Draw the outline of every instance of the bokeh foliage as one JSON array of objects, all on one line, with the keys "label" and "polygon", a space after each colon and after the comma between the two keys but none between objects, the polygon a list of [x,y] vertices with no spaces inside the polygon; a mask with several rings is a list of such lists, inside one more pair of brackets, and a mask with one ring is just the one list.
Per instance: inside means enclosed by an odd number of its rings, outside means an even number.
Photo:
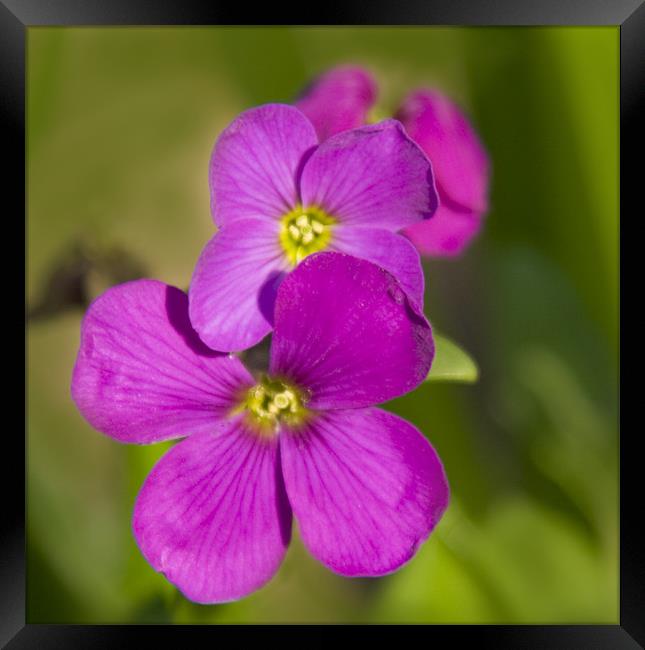
[{"label": "bokeh foliage", "polygon": [[[32,28],[28,29],[28,487],[28,622],[301,622],[336,621],[508,623],[572,622],[615,623],[618,619],[617,395],[618,333],[618,32],[617,28]],[[169,445],[123,446],[90,429],[71,403],[69,385],[85,303],[106,287],[142,273],[186,289],[198,254],[214,230],[208,211],[207,163],[216,134],[242,109],[268,101],[289,101],[319,71],[345,61],[367,65],[380,80],[380,107],[391,112],[408,89],[432,84],[450,95],[468,111],[493,158],[492,207],[482,236],[460,260],[427,262],[426,312],[439,330],[471,352],[481,374],[477,384],[427,382],[414,393],[387,404],[422,429],[443,458],[452,489],[452,504],[436,531],[408,566],[385,578],[348,580],[330,573],[309,556],[296,536],[283,567],[268,587],[237,603],[209,607],[190,604],[143,560],[130,532],[133,499],[148,471]]]}]

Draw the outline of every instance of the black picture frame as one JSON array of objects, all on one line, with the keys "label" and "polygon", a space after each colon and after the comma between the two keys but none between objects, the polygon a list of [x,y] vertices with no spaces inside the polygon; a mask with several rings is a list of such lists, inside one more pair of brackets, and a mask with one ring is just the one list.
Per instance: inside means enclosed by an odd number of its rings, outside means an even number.
[{"label": "black picture frame", "polygon": [[[261,17],[272,24],[356,25],[364,23],[386,25],[611,25],[620,27],[620,182],[621,214],[625,214],[627,205],[639,206],[634,216],[642,214],[642,201],[637,204],[636,190],[642,182],[643,130],[641,125],[645,112],[645,0],[419,0],[411,2],[346,2],[335,7],[309,7],[310,16],[295,8],[235,9],[217,2],[137,2],[119,0],[0,0],[0,109],[3,149],[9,181],[4,188],[5,220],[20,223],[19,214],[25,214],[25,90],[26,28],[39,25],[176,25],[245,24],[251,16],[255,25]],[[620,621],[618,625],[430,626],[421,633],[427,644],[448,643],[472,644],[483,648],[599,648],[617,650],[645,646],[645,547],[638,533],[642,510],[637,431],[633,429],[620,439]],[[120,647],[140,641],[151,642],[155,637],[174,645],[181,638],[185,644],[199,641],[191,635],[213,641],[212,627],[174,626],[90,626],[25,624],[25,476],[17,459],[25,454],[25,442],[13,431],[6,430],[4,448],[2,535],[0,539],[0,645],[12,648]],[[310,629],[293,631],[308,644],[331,631],[329,627],[314,635]],[[11,476],[8,459],[13,458],[17,475]],[[215,638],[221,639],[221,626]]]}]

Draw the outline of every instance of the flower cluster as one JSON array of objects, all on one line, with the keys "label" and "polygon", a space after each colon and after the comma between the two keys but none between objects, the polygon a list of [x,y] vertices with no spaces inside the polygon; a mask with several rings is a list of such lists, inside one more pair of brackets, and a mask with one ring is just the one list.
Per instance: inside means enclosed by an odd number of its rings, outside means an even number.
[{"label": "flower cluster", "polygon": [[[181,438],[160,460],[145,481],[134,507],[133,533],[145,558],[193,601],[210,604],[241,598],[266,583],[276,572],[288,547],[294,517],[307,550],[330,569],[344,576],[379,576],[395,570],[410,559],[435,527],[448,504],[449,490],[442,464],[432,446],[412,424],[374,406],[413,390],[425,380],[435,355],[432,329],[423,312],[424,279],[418,252],[455,253],[473,235],[486,208],[486,162],[472,130],[452,105],[435,93],[418,93],[405,103],[396,119],[364,124],[375,94],[372,79],[362,69],[342,68],[324,75],[295,105],[269,104],[242,112],[217,139],[210,162],[209,181],[216,232],[197,262],[188,293],[154,280],[138,280],[110,288],[91,305],[82,323],[80,347],[72,379],[72,396],[90,425],[120,442],[143,444]],[[269,365],[261,370],[245,367],[239,354],[271,334]]]},{"label": "flower cluster", "polygon": [[[407,133],[423,150],[432,162],[440,204],[433,220],[408,225],[403,232],[422,254],[434,256],[451,256],[461,253],[477,233],[488,209],[489,163],[485,150],[470,123],[457,106],[444,95],[434,90],[420,89],[412,92],[404,99],[394,116],[404,127]],[[367,71],[353,66],[343,66],[324,73],[305,93],[295,105],[310,119],[321,139],[326,139],[341,131],[361,126],[368,121],[375,105],[377,93],[375,82]]]}]

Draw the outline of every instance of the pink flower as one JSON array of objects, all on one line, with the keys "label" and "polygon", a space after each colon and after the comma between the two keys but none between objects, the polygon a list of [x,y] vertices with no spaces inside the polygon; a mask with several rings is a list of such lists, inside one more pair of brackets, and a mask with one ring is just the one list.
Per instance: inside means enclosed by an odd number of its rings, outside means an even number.
[{"label": "pink flower", "polygon": [[[407,226],[403,232],[423,255],[450,256],[461,253],[478,232],[488,208],[489,162],[483,146],[468,120],[456,105],[438,91],[421,89],[413,92],[404,100],[394,117],[401,121],[410,137],[422,148],[431,160],[440,202],[439,207],[432,219]],[[341,66],[324,73],[307,89],[295,104],[313,123],[321,140],[350,128],[356,128],[366,123],[377,94],[375,82],[366,70],[353,66]]]},{"label": "pink flower", "polygon": [[274,327],[268,375],[254,378],[236,356],[212,351],[203,344],[189,322],[187,294],[154,280],[135,281],[109,289],[91,305],[82,323],[81,344],[72,379],[72,395],[81,413],[97,429],[122,442],[141,444],[186,437],[163,456],[146,479],[134,506],[133,533],[146,559],[192,600],[205,604],[240,599],[267,582],[279,568],[290,540],[293,514],[297,519],[304,544],[324,565],[344,576],[379,576],[395,570],[411,558],[439,521],[448,503],[449,489],[441,462],[429,442],[407,421],[372,406],[406,393],[424,381],[435,353],[430,325],[393,276],[371,262],[334,252],[311,254],[286,277],[276,293]]},{"label": "pink flower", "polygon": [[433,216],[438,201],[430,163],[421,149],[407,135],[396,119],[339,133],[320,144],[313,126],[303,113],[290,105],[268,104],[242,112],[220,135],[212,153],[209,176],[213,218],[219,229],[204,249],[197,263],[189,290],[190,320],[202,340],[213,349],[231,351],[243,350],[257,343],[271,331],[276,291],[282,279],[308,255],[323,250],[342,252],[372,261],[393,274],[418,306],[423,304],[424,278],[417,250],[398,230]]}]

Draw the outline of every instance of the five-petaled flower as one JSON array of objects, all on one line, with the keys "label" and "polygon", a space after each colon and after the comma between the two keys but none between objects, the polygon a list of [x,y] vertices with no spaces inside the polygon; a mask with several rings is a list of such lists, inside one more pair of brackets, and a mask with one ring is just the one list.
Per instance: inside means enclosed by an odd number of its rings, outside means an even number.
[{"label": "five-petaled flower", "polygon": [[[403,231],[422,254],[438,256],[459,255],[478,232],[488,207],[489,162],[484,148],[471,125],[458,107],[446,97],[435,90],[422,89],[411,92],[394,115],[404,126],[409,136],[425,151],[432,163],[440,201],[439,209],[431,220],[408,225]],[[357,128],[369,121],[377,94],[376,83],[365,69],[354,66],[341,66],[325,73],[309,86],[295,105],[313,122],[321,141],[349,129]]]},{"label": "five-petaled flower", "polygon": [[422,307],[424,282],[418,251],[398,231],[433,216],[438,202],[431,165],[423,151],[407,136],[400,122],[393,119],[336,134],[320,145],[313,125],[299,110],[290,105],[269,104],[243,112],[220,135],[212,153],[209,176],[213,218],[219,229],[200,255],[189,289],[189,317],[200,338],[212,349],[227,351],[243,350],[258,342],[271,331],[276,290],[283,278],[309,254],[324,250],[343,252],[378,264],[396,277],[414,302]]},{"label": "five-petaled flower", "polygon": [[188,436],[163,455],[146,480],[135,503],[132,529],[145,558],[192,600],[208,604],[240,598],[266,583],[278,569],[290,540],[293,513],[297,519],[303,541],[311,553],[332,570],[346,576],[377,576],[393,571],[409,559],[438,522],[448,502],[448,486],[440,460],[427,440],[407,421],[372,406],[412,390],[425,379],[435,351],[429,322],[392,275],[370,262],[334,252],[309,256],[280,284],[275,301],[274,330],[268,374],[255,379],[237,357],[208,349],[190,325],[186,293],[151,279],[112,287],[92,304],[82,323],[81,346],[73,374],[72,395],[81,412],[94,427],[121,442],[148,443]]}]

